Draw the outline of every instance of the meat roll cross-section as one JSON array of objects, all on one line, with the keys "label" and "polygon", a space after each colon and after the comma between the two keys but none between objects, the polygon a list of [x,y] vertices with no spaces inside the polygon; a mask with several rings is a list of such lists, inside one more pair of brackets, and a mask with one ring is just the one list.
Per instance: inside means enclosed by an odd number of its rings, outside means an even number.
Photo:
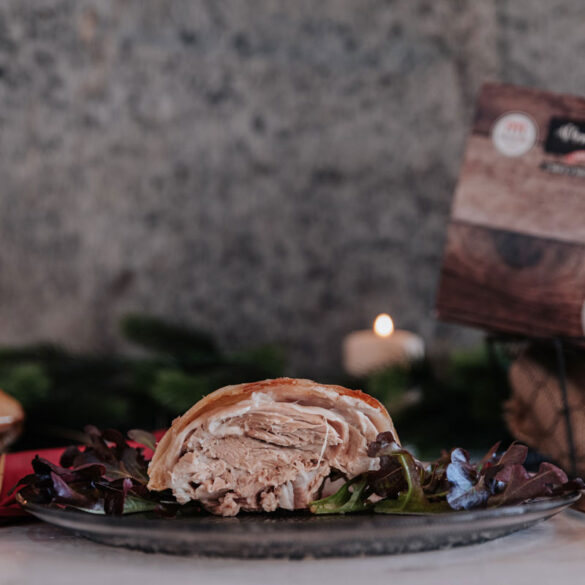
[{"label": "meat roll cross-section", "polygon": [[171,489],[180,503],[196,500],[212,513],[227,516],[235,515],[240,511],[273,511],[279,508],[290,510],[304,509],[321,494],[321,488],[334,470],[349,479],[372,468],[376,462],[367,456],[367,444],[375,439],[378,433],[388,431],[398,440],[391,418],[385,408],[369,395],[337,386],[323,385],[307,380],[282,378],[226,387],[207,395],[182,416],[176,419],[157,447],[149,468],[149,490]]}]

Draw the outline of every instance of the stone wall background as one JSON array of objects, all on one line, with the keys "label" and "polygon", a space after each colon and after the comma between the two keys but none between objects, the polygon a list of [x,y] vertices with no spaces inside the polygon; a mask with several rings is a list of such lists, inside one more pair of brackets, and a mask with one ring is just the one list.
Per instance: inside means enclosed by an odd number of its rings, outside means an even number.
[{"label": "stone wall background", "polygon": [[499,80],[585,94],[582,57],[585,46],[585,4],[580,0],[319,0],[182,0],[7,0],[0,2],[0,343],[54,339],[79,349],[106,351],[122,348],[116,325],[120,315],[130,310],[146,311],[209,329],[227,349],[276,340],[287,345],[291,374],[326,375],[339,366],[341,337],[348,331],[366,326],[379,311],[390,311],[399,326],[419,331],[431,344],[476,343],[478,333],[434,321],[433,305],[447,217],[476,93],[484,80]]}]

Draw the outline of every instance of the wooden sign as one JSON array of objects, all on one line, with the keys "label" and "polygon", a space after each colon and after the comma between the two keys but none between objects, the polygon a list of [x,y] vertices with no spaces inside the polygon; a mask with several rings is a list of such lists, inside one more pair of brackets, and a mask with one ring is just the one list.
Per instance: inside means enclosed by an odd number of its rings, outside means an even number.
[{"label": "wooden sign", "polygon": [[584,336],[583,315],[585,296],[585,99],[503,84],[486,84],[482,90],[453,205],[443,262],[437,304],[438,318],[474,325],[491,330],[539,336]]}]

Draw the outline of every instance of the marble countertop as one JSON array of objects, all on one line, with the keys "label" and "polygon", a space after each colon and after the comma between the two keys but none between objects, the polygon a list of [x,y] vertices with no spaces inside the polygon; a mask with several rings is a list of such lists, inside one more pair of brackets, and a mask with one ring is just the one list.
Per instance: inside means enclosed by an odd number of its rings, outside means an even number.
[{"label": "marble countertop", "polygon": [[247,585],[265,583],[276,585],[315,583],[357,584],[376,583],[399,584],[472,585],[502,583],[525,585],[579,582],[585,572],[585,515],[568,511],[548,521],[507,537],[492,542],[449,550],[396,556],[294,561],[282,560],[228,560],[149,554],[99,545],[49,525],[38,523],[0,528],[0,585],[40,584],[47,585],[136,583],[142,585],[180,583]]}]

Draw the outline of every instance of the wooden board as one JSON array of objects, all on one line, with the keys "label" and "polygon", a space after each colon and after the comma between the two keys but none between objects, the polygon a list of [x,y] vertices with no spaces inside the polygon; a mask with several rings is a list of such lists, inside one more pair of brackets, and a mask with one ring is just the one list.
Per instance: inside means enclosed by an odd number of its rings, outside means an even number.
[{"label": "wooden board", "polygon": [[[437,301],[438,318],[474,325],[485,329],[538,336],[580,336],[584,334],[582,316],[585,291],[585,99],[501,84],[487,84],[482,90],[452,209]],[[512,155],[507,151],[509,138],[513,149],[524,148],[522,140],[526,141],[526,152]],[[513,131],[519,129],[518,145]],[[522,125],[525,121],[528,127],[528,135]],[[566,126],[562,134],[557,129]]]},{"label": "wooden board", "polygon": [[579,179],[571,176],[553,175],[538,168],[543,158],[542,149],[534,148],[524,156],[516,158],[503,157],[497,153],[490,138],[473,134],[469,141],[469,146],[464,165],[464,173],[457,190],[452,211],[452,218],[459,221],[571,242],[585,243],[585,179]]}]

